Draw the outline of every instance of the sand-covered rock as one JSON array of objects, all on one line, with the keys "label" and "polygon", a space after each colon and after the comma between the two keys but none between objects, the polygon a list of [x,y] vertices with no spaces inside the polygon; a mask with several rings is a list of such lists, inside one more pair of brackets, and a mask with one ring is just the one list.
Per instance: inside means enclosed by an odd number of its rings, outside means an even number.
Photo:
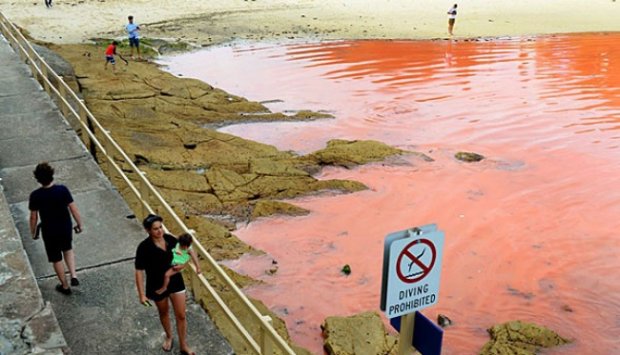
[{"label": "sand-covered rock", "polygon": [[311,212],[307,210],[302,208],[285,202],[269,200],[259,200],[254,207],[252,211],[251,219],[254,220],[261,217],[265,217],[280,214],[291,216],[299,216],[306,215]]},{"label": "sand-covered rock", "polygon": [[483,348],[480,353],[482,355],[530,355],[537,354],[541,348],[548,348],[563,345],[571,342],[549,329],[535,324],[518,321],[512,321],[497,325],[487,330],[492,338]]},{"label": "sand-covered rock", "polygon": [[323,149],[310,154],[307,158],[316,164],[321,165],[334,165],[348,167],[383,160],[390,156],[404,154],[405,151],[392,147],[380,142],[367,140],[368,141],[351,141],[337,139],[328,141],[327,147]]},{"label": "sand-covered rock", "polygon": [[460,151],[455,154],[455,158],[461,161],[466,162],[478,162],[486,158],[484,156],[477,153],[471,152],[466,152]]},{"label": "sand-covered rock", "polygon": [[328,354],[333,355],[353,355],[360,354],[377,355],[382,354],[384,355],[397,353],[397,337],[388,334],[380,317],[376,312],[366,312],[347,317],[327,317],[321,326],[323,330],[324,339],[324,347]]}]

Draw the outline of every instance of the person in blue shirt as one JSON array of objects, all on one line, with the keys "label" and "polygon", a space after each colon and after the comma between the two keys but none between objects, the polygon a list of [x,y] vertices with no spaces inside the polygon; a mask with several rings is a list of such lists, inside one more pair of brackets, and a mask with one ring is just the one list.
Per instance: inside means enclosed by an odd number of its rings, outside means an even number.
[{"label": "person in blue shirt", "polygon": [[139,59],[141,59],[141,55],[139,45],[139,34],[140,26],[133,22],[133,16],[129,15],[128,18],[128,23],[125,27],[125,29],[128,34],[129,44],[131,52],[131,58],[134,59],[134,46],[135,48]]}]

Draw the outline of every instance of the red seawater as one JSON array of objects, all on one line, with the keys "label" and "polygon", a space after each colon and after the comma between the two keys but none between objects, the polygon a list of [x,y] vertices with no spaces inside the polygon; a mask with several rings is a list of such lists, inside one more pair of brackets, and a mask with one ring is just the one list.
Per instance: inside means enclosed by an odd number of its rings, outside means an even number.
[{"label": "red seawater", "polygon": [[[374,139],[402,149],[422,152],[434,159],[431,163],[410,155],[389,164],[370,164],[351,169],[327,168],[317,177],[321,179],[351,179],[365,183],[370,189],[353,194],[306,197],[289,201],[312,212],[307,217],[268,217],[241,227],[235,234],[267,255],[226,262],[236,270],[266,282],[245,291],[260,300],[285,319],[294,340],[316,353],[322,353],[320,326],[325,317],[379,309],[383,240],[387,233],[434,222],[446,233],[439,302],[422,313],[434,319],[438,313],[446,314],[455,322],[444,334],[444,354],[476,354],[488,339],[486,329],[495,324],[515,319],[542,324],[573,340],[573,344],[547,352],[557,354],[620,354],[620,178],[620,34],[582,34],[555,36],[469,41],[356,41],[302,44],[246,44],[215,48],[163,60],[172,73],[198,78],[250,100],[270,100],[269,108],[293,112],[302,109],[330,111],[336,119],[302,122],[244,124],[225,127],[222,131],[304,154],[322,148],[331,139]],[[458,150],[481,153],[487,158],[479,163],[462,163],[453,157]],[[352,275],[346,276],[339,271],[345,263],[351,265]],[[272,267],[272,259],[277,261],[278,271],[274,275],[264,272]]]}]

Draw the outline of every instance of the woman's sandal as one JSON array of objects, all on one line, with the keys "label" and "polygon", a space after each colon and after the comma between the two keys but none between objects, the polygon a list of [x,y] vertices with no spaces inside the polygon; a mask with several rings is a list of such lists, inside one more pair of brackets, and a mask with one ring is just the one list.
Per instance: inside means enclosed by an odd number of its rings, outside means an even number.
[{"label": "woman's sandal", "polygon": [[188,351],[182,350],[180,352],[181,355],[196,355],[195,352],[192,351],[191,353],[186,352]]},{"label": "woman's sandal", "polygon": [[58,284],[55,288],[55,290],[65,295],[70,295],[72,292],[70,288],[64,289],[66,288],[63,288],[62,284]]},{"label": "woman's sandal", "polygon": [[171,351],[173,347],[173,341],[175,340],[171,339],[170,343],[170,347],[168,348],[166,348],[163,344],[162,346],[162,350],[166,352],[171,352]]}]

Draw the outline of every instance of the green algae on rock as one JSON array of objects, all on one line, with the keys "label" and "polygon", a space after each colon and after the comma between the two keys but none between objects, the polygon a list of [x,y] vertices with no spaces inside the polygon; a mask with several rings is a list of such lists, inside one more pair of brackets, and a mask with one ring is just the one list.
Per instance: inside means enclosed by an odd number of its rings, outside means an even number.
[{"label": "green algae on rock", "polygon": [[485,159],[485,157],[479,154],[471,152],[464,152],[460,151],[455,154],[455,158],[462,161],[467,162],[478,162],[484,159]]},{"label": "green algae on rock", "polygon": [[273,216],[278,214],[292,216],[298,216],[307,215],[309,211],[300,207],[284,202],[279,201],[267,200],[260,200],[255,203],[253,210],[252,208],[251,221],[261,217]]},{"label": "green algae on rock", "polygon": [[527,323],[519,321],[513,321],[497,325],[487,330],[492,338],[483,348],[480,353],[482,355],[500,355],[504,354],[525,355],[531,355],[535,354],[542,348],[548,348],[563,345],[571,342],[549,329],[532,323]]},{"label": "green algae on rock", "polygon": [[406,151],[389,146],[381,142],[369,140],[360,141],[360,140],[349,141],[345,140],[336,139],[328,141],[326,148],[315,152],[306,157],[318,165],[333,165],[347,167],[364,164],[371,162],[381,161],[390,156],[399,155],[406,153]]},{"label": "green algae on rock", "polygon": [[318,112],[307,110],[303,110],[296,112],[294,115],[290,116],[296,120],[304,121],[305,120],[312,120],[321,119],[334,118],[334,116],[330,114],[322,112]]},{"label": "green algae on rock", "polygon": [[210,220],[204,216],[190,215],[186,215],[184,219],[185,223],[193,228],[196,232],[196,238],[209,252],[216,260],[229,260],[236,259],[245,254],[258,255],[263,254],[263,252],[255,249],[245,243],[220,224]]},{"label": "green algae on rock", "polygon": [[327,317],[321,326],[324,336],[324,347],[328,354],[333,355],[379,354],[396,354],[398,349],[397,346],[397,338],[387,333],[384,325],[379,315],[375,312],[370,311],[347,317]]}]

